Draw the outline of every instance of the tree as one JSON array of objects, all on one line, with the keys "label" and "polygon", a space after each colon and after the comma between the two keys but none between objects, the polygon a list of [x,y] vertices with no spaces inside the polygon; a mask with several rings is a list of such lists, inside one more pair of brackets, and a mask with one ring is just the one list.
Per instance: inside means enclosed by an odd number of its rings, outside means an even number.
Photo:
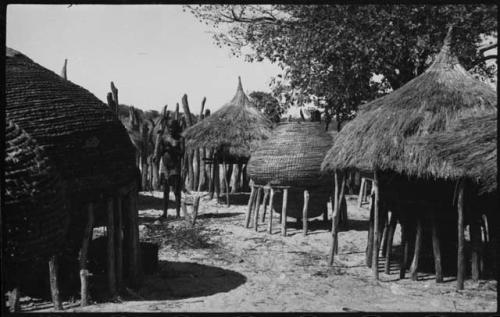
[{"label": "tree", "polygon": [[[497,37],[497,8],[493,5],[283,5],[204,5],[200,6],[188,6],[193,14],[202,21],[214,27],[214,39],[219,46],[228,46],[235,55],[243,56],[250,61],[260,61],[266,58],[282,67],[284,74],[281,78],[275,78],[276,88],[292,99],[298,92],[302,103],[317,97],[318,105],[331,109],[339,121],[349,119],[357,109],[358,105],[377,97],[384,88],[396,89],[424,71],[429,65],[441,46],[449,25],[454,25],[452,48],[464,66],[487,77],[494,77],[497,69],[484,63],[492,57],[485,57],[482,50],[478,49],[485,35]],[[373,74],[381,75],[382,82],[373,81]]]},{"label": "tree", "polygon": [[276,98],[271,95],[273,94],[257,91],[255,91],[249,94],[250,97],[253,101],[257,109],[261,110],[266,116],[270,120],[276,123],[280,122],[280,117],[284,114],[287,107],[285,105],[281,105]]}]

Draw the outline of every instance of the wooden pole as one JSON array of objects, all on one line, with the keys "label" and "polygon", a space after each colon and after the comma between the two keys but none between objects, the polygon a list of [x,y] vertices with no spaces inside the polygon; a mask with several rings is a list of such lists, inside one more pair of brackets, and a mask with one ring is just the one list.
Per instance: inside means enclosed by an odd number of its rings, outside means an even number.
[{"label": "wooden pole", "polygon": [[418,280],[418,268],[419,262],[420,252],[422,245],[423,228],[422,225],[421,215],[417,215],[417,225],[415,243],[414,254],[412,263],[410,269],[410,275],[411,279],[415,281]]},{"label": "wooden pole", "polygon": [[302,216],[303,226],[303,235],[305,236],[307,235],[308,227],[308,214],[309,196],[309,192],[308,190],[304,190],[304,203]]},{"label": "wooden pole", "polygon": [[358,200],[358,207],[361,207],[364,199],[364,197],[363,197],[365,193],[366,179],[363,177],[361,180],[360,191],[359,189]]},{"label": "wooden pole", "polygon": [[269,215],[268,230],[269,234],[272,234],[272,230],[273,214],[273,208],[274,194],[274,190],[271,186],[270,190],[269,207]]},{"label": "wooden pole", "polygon": [[115,104],[115,114],[118,114],[119,101],[118,100],[118,90],[115,86],[113,82],[111,82],[110,85],[111,90],[113,98],[113,100]]},{"label": "wooden pole", "polygon": [[472,279],[475,283],[479,280],[480,274],[480,258],[481,254],[480,250],[481,246],[481,227],[479,222],[475,219],[471,221],[469,226],[470,230],[470,236],[472,249],[471,256],[471,271]]},{"label": "wooden pole", "polygon": [[216,194],[217,202],[219,202],[221,190],[220,178],[219,171],[219,163],[214,160],[214,187]]},{"label": "wooden pole", "polygon": [[67,59],[65,59],[61,73],[61,77],[66,80],[67,80]]},{"label": "wooden pole", "polygon": [[193,228],[195,225],[196,220],[198,213],[199,208],[199,204],[201,196],[196,196],[194,200],[193,207],[192,225]]},{"label": "wooden pole", "polygon": [[226,191],[225,193],[226,197],[226,201],[227,207],[230,207],[229,194],[229,184],[227,178],[227,165],[228,164],[224,163],[223,168],[224,169],[223,173],[225,185]]},{"label": "wooden pole", "polygon": [[79,254],[80,277],[81,289],[81,307],[87,306],[89,297],[88,290],[88,276],[92,275],[88,271],[87,265],[87,261],[88,251],[89,245],[92,240],[94,221],[93,203],[89,203],[87,207],[87,223],[85,228],[84,233],[82,244]]},{"label": "wooden pole", "polygon": [[458,199],[457,203],[458,219],[457,224],[458,228],[458,238],[457,261],[457,290],[464,290],[465,268],[465,261],[464,246],[465,242],[464,233],[464,191],[465,184],[464,180],[460,180],[458,186]]},{"label": "wooden pole", "polygon": [[438,228],[436,220],[435,210],[431,210],[430,214],[431,226],[432,237],[432,241],[434,260],[436,279],[436,283],[442,283],[443,281],[442,268],[441,262],[440,241],[438,232]]},{"label": "wooden pole", "polygon": [[258,219],[261,203],[261,197],[263,189],[262,187],[258,187],[257,194],[257,196],[255,204],[254,224],[254,230],[257,231],[258,231]]},{"label": "wooden pole", "polygon": [[366,256],[365,255],[366,261],[366,265],[367,267],[371,267],[372,263],[373,247],[374,231],[374,215],[375,201],[375,197],[372,195],[370,195],[369,210],[370,210],[369,223],[369,227],[367,239]]},{"label": "wooden pole", "polygon": [[267,202],[270,190],[269,188],[264,188],[263,208],[263,210],[261,218],[261,222],[265,222],[266,213],[267,209]]},{"label": "wooden pole", "polygon": [[248,228],[250,223],[251,215],[251,213],[255,197],[256,193],[255,186],[252,185],[251,187],[251,191],[248,203],[248,206],[245,218],[245,227]]},{"label": "wooden pole", "polygon": [[379,243],[380,239],[380,229],[379,225],[380,215],[380,187],[378,175],[380,173],[375,169],[373,183],[375,199],[374,204],[374,238],[372,260],[372,271],[374,278],[378,280],[379,276],[378,269]]},{"label": "wooden pole", "polygon": [[115,208],[116,222],[115,238],[116,250],[116,276],[117,286],[120,290],[123,286],[123,228],[123,222],[122,215],[123,217],[122,204],[122,196],[118,194],[115,198],[115,204],[116,210]]},{"label": "wooden pole", "polygon": [[393,211],[391,214],[391,216],[388,228],[388,233],[387,246],[384,254],[386,259],[384,270],[385,274],[390,274],[390,266],[392,251],[393,240],[396,227],[397,223],[397,214]]},{"label": "wooden pole", "polygon": [[332,219],[331,238],[330,243],[330,247],[328,263],[331,267],[333,265],[334,261],[335,250],[337,234],[338,227],[337,225],[338,221],[337,220],[339,216],[339,182],[338,177],[339,179],[338,171],[335,171],[334,176],[334,200],[332,208],[333,208]]},{"label": "wooden pole", "polygon": [[50,257],[49,262],[49,275],[50,285],[52,300],[54,307],[56,311],[62,310],[63,308],[60,297],[59,291],[58,278],[57,279],[58,271],[58,266],[57,255],[54,255]]},{"label": "wooden pole", "polygon": [[139,243],[138,220],[137,197],[137,190],[135,187],[128,193],[128,198],[129,204],[128,213],[129,233],[130,231],[129,240],[129,282],[133,287],[138,285],[140,272],[139,251]]},{"label": "wooden pole", "polygon": [[281,230],[282,236],[286,236],[286,232],[287,212],[287,206],[288,194],[288,190],[289,189],[285,188],[283,190],[283,196],[281,217]]},{"label": "wooden pole", "polygon": [[109,291],[112,297],[116,296],[116,283],[115,264],[116,266],[115,257],[115,227],[114,218],[113,199],[108,197],[107,202],[107,257],[108,269],[107,273],[108,279],[108,285]]},{"label": "wooden pole", "polygon": [[401,250],[402,252],[400,260],[400,279],[404,279],[405,277],[407,262],[409,252],[408,235],[408,230],[406,220],[403,215],[404,214],[400,214],[401,236]]}]

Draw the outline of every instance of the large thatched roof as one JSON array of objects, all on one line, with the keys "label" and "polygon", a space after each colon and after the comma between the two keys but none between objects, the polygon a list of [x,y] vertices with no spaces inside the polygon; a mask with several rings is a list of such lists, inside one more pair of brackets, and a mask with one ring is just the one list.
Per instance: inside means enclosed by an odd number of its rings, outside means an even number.
[{"label": "large thatched roof", "polygon": [[486,113],[496,112],[497,94],[490,86],[475,79],[459,64],[458,60],[450,51],[450,30],[440,52],[431,66],[422,74],[395,91],[362,106],[358,115],[342,129],[322,164],[322,168],[328,170],[354,168],[364,170],[382,169],[418,176],[429,176],[436,173],[447,174],[446,170],[434,154],[424,148],[415,141],[422,137],[449,130],[458,119]]},{"label": "large thatched roof", "polygon": [[60,246],[66,232],[68,221],[68,213],[64,210],[63,191],[60,177],[53,163],[46,153],[33,138],[12,121],[8,121],[5,130],[5,186],[4,207],[2,211],[5,228],[5,250],[4,255],[8,263],[12,264],[46,258],[56,252]]},{"label": "large thatched roof", "polygon": [[37,64],[19,52],[8,48],[6,54],[6,102],[5,109],[7,118],[14,121],[39,143],[47,151],[67,185],[68,193],[77,198],[92,199],[92,195],[100,195],[113,190],[119,185],[131,182],[136,176],[134,149],[124,127],[108,107],[88,91]]},{"label": "large thatched roof", "polygon": [[433,152],[442,162],[442,168],[438,169],[436,176],[444,178],[451,178],[468,177],[479,183],[482,191],[487,192],[496,191],[497,187],[497,114],[493,113],[476,117],[472,117],[461,120],[449,131],[431,136],[422,140],[424,147],[428,150]]},{"label": "large thatched roof", "polygon": [[262,140],[267,139],[271,132],[271,123],[259,110],[254,107],[252,103],[245,94],[242,87],[240,78],[236,93],[232,100],[210,116],[185,130],[183,134],[186,140],[186,146],[190,148],[212,148],[232,156],[241,157],[249,157],[251,152],[258,144]]},{"label": "large thatched roof", "polygon": [[326,185],[332,179],[329,177],[322,177],[320,167],[326,153],[333,143],[333,139],[331,134],[325,131],[325,126],[319,122],[292,122],[290,123],[281,123],[274,129],[269,139],[265,141],[253,152],[248,164],[247,171],[252,180],[258,184],[263,185],[272,185],[291,186],[303,188],[313,188]]}]

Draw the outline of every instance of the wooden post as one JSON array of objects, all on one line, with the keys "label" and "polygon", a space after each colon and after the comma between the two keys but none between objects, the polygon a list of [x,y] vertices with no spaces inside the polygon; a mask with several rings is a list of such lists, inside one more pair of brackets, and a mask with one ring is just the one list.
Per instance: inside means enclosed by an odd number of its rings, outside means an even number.
[{"label": "wooden post", "polygon": [[88,251],[89,245],[92,240],[94,221],[93,203],[89,203],[87,207],[87,223],[85,229],[79,256],[80,277],[81,289],[81,307],[88,306],[88,276],[92,275],[88,271],[87,265],[87,261]]},{"label": "wooden post", "polygon": [[116,296],[116,286],[115,263],[115,227],[114,218],[113,199],[108,197],[107,202],[107,261],[108,265],[107,267],[108,285],[109,291],[112,297]]},{"label": "wooden post", "polygon": [[479,222],[477,218],[470,222],[469,229],[472,249],[471,256],[471,271],[472,279],[475,283],[479,280],[480,274],[480,258],[481,254],[480,250],[481,246],[481,227]]},{"label": "wooden post", "polygon": [[113,98],[113,100],[115,104],[115,114],[118,114],[119,101],[118,100],[118,90],[115,86],[113,82],[111,82],[110,85],[111,90]]},{"label": "wooden post", "polygon": [[261,197],[263,189],[263,188],[259,186],[257,190],[257,196],[255,204],[254,224],[254,230],[257,231],[258,231],[258,219],[261,203]]},{"label": "wooden post", "polygon": [[374,278],[378,280],[379,276],[378,269],[379,243],[380,239],[380,229],[379,225],[380,215],[380,187],[378,175],[380,173],[375,169],[373,183],[375,199],[374,204],[374,238],[372,260],[372,271]]},{"label": "wooden post", "polygon": [[370,195],[369,210],[370,210],[369,223],[369,227],[367,239],[366,256],[365,255],[366,261],[366,265],[367,267],[371,267],[372,263],[373,247],[374,231],[374,215],[375,201],[375,197],[372,195]]},{"label": "wooden post", "polygon": [[67,59],[65,59],[61,73],[61,77],[66,80],[67,80]]},{"label": "wooden post", "polygon": [[273,208],[274,194],[274,190],[271,186],[270,190],[269,207],[269,215],[268,230],[269,234],[272,234],[272,230],[273,214]]},{"label": "wooden post", "polygon": [[432,240],[433,251],[435,268],[436,279],[436,283],[442,283],[443,281],[442,268],[441,261],[440,242],[436,220],[435,210],[431,210],[430,215],[431,224]]},{"label": "wooden post", "polygon": [[393,211],[391,214],[390,222],[388,228],[388,235],[386,249],[384,254],[386,259],[384,270],[385,274],[390,274],[390,265],[392,250],[393,240],[396,227],[397,223],[397,214]]},{"label": "wooden post", "polygon": [[411,279],[415,281],[418,280],[418,268],[419,262],[420,252],[422,245],[422,241],[423,229],[422,224],[421,215],[417,215],[417,226],[415,242],[414,254],[412,263],[410,269],[410,275]]},{"label": "wooden post", "polygon": [[307,235],[308,227],[308,214],[309,196],[309,192],[308,190],[304,190],[304,203],[302,216],[303,226],[303,233],[305,237]]},{"label": "wooden post", "polygon": [[194,200],[193,207],[192,225],[193,228],[195,225],[196,220],[198,213],[199,208],[199,204],[201,196],[196,196]]},{"label": "wooden post", "polygon": [[63,308],[59,293],[59,288],[57,275],[58,273],[58,266],[57,255],[54,255],[50,257],[49,262],[49,275],[50,285],[52,300],[54,307],[56,311],[64,309]]},{"label": "wooden post", "polygon": [[265,222],[266,213],[267,209],[267,202],[270,190],[269,188],[265,188],[263,189],[264,191],[263,206],[263,210],[261,218],[261,222]]},{"label": "wooden post", "polygon": [[286,229],[287,215],[286,211],[287,211],[288,189],[284,187],[283,192],[283,200],[282,204],[281,221],[281,230],[282,236],[286,236]]},{"label": "wooden post", "polygon": [[223,166],[223,175],[225,187],[225,192],[227,208],[228,207],[230,206],[229,195],[229,186],[227,178],[227,165],[224,161]]},{"label": "wooden post", "polygon": [[122,195],[118,194],[115,198],[115,204],[116,210],[115,208],[116,222],[115,234],[116,254],[116,280],[118,289],[121,289],[123,286],[123,231],[123,223],[122,214],[123,216],[122,207]]},{"label": "wooden post", "polygon": [[363,177],[361,180],[360,191],[359,189],[358,200],[358,207],[361,207],[364,199],[364,197],[363,197],[365,193],[366,179]]},{"label": "wooden post", "polygon": [[20,302],[19,304],[20,294],[19,287],[15,286],[9,293],[8,299],[9,305],[9,311],[12,313],[19,312],[20,310]]},{"label": "wooden post", "polygon": [[128,195],[129,206],[128,211],[129,236],[129,282],[133,287],[138,285],[140,272],[139,251],[139,242],[138,221],[137,198],[137,190],[134,186]]},{"label": "wooden post", "polygon": [[220,176],[219,173],[219,163],[215,161],[214,162],[214,187],[216,194],[217,202],[219,202],[221,190]]},{"label": "wooden post", "polygon": [[404,279],[405,277],[407,262],[409,252],[408,235],[408,230],[407,226],[406,221],[403,217],[404,217],[403,214],[400,214],[401,236],[401,250],[402,252],[400,260],[400,279]]},{"label": "wooden post", "polygon": [[251,215],[251,213],[255,197],[256,193],[255,186],[252,185],[251,187],[251,191],[248,203],[248,206],[245,218],[245,227],[248,228],[250,223]]},{"label": "wooden post", "polygon": [[389,234],[389,229],[390,223],[389,216],[388,212],[384,209],[385,216],[384,218],[381,214],[381,218],[385,219],[384,220],[382,226],[383,226],[381,244],[381,249],[382,247],[381,254],[385,256],[387,249]]},{"label": "wooden post", "polygon": [[239,192],[239,177],[241,173],[240,171],[239,164],[233,164],[233,169],[231,175],[230,188],[231,186],[231,193],[235,193]]},{"label": "wooden post", "polygon": [[464,233],[464,193],[465,181],[460,179],[458,186],[458,199],[457,203],[458,219],[457,224],[458,228],[458,238],[457,261],[457,290],[464,290],[465,268],[465,261],[464,246],[465,242]]}]

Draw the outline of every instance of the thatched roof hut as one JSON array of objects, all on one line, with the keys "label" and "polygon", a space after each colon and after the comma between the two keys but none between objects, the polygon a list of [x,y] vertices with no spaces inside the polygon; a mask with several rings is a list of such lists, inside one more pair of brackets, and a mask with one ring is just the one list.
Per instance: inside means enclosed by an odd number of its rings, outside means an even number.
[{"label": "thatched roof hut", "polygon": [[227,157],[246,158],[250,157],[250,152],[255,149],[259,142],[268,138],[271,132],[271,122],[257,109],[253,105],[243,90],[240,77],[235,95],[232,100],[210,116],[190,127],[183,132],[186,142],[188,148],[204,148],[214,149]]},{"label": "thatched roof hut", "polygon": [[418,176],[446,175],[448,172],[432,152],[425,149],[415,140],[428,135],[448,131],[458,119],[484,113],[496,113],[497,94],[490,86],[473,78],[459,63],[457,58],[450,51],[451,32],[449,32],[442,48],[432,65],[422,74],[395,91],[360,107],[359,114],[342,129],[325,158],[321,168],[326,170],[347,169],[353,168],[363,170],[392,170],[399,173]]},{"label": "thatched roof hut", "polygon": [[8,264],[16,264],[24,262],[31,262],[37,259],[42,260],[56,253],[61,246],[68,224],[68,215],[64,209],[63,190],[60,177],[53,163],[44,150],[35,140],[16,124],[9,120],[5,129],[5,191],[3,212],[5,228],[5,249],[3,254]]},{"label": "thatched roof hut", "polygon": [[[332,191],[332,180],[321,172],[321,164],[327,151],[331,147],[333,140],[332,135],[325,131],[325,125],[318,122],[292,122],[288,123],[280,123],[273,131],[270,137],[259,146],[252,154],[247,167],[247,171],[251,179],[258,185],[285,186],[291,186],[288,201],[288,216],[300,218],[302,214],[303,196],[302,192],[305,188],[310,191],[310,199],[308,217],[317,217],[326,211],[327,203]],[[277,193],[274,205],[275,211],[281,211],[281,193]]]},{"label": "thatched roof hut", "polygon": [[450,130],[424,139],[422,145],[429,151],[433,152],[442,162],[443,167],[437,171],[446,171],[446,173],[437,173],[435,177],[456,179],[462,177],[468,177],[479,184],[481,192],[493,192],[497,190],[497,113],[493,113],[484,115],[462,119]]},{"label": "thatched roof hut", "polygon": [[124,127],[110,109],[90,92],[44,68],[17,51],[7,48],[6,57],[6,118],[13,120],[29,133],[42,146],[46,149],[47,153],[53,160],[66,186],[68,195],[76,199],[91,200],[111,192],[118,186],[129,183],[136,179],[137,171],[135,166],[134,149]]}]

